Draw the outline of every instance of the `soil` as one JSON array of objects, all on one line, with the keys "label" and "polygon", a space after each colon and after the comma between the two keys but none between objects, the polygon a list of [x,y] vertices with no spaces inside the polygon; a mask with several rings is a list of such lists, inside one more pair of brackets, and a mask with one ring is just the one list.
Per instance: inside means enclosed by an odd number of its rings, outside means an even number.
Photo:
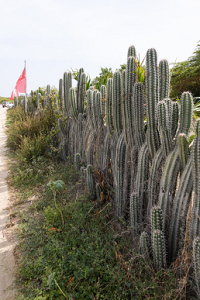
[{"label": "soil", "polygon": [[10,216],[9,207],[9,196],[8,187],[6,183],[6,179],[8,171],[7,169],[6,152],[6,135],[5,130],[6,112],[7,108],[3,108],[0,104],[0,300],[14,300],[15,291],[12,286],[14,279],[14,272],[15,262],[13,252],[16,243],[11,234],[11,232],[9,229],[9,220]]}]

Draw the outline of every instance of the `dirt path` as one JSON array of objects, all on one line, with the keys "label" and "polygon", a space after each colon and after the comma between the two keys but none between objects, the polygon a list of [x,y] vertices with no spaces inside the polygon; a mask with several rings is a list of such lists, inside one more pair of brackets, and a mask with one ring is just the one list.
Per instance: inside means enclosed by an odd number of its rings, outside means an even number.
[{"label": "dirt path", "polygon": [[8,220],[9,214],[7,208],[9,204],[8,200],[9,198],[8,190],[5,179],[7,175],[6,158],[5,154],[6,148],[5,150],[6,139],[5,128],[6,112],[6,108],[2,108],[2,105],[0,105],[0,300],[14,300],[14,291],[8,289],[12,283],[14,279],[14,261],[13,250],[16,243],[8,241],[6,234],[6,229],[5,227]]}]

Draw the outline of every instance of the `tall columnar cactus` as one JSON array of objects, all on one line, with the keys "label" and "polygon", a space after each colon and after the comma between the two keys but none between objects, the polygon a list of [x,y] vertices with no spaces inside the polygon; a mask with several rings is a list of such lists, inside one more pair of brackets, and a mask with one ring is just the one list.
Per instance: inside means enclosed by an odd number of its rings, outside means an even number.
[{"label": "tall columnar cactus", "polygon": [[96,130],[101,129],[103,125],[103,120],[101,112],[101,93],[98,91],[94,92],[93,93],[93,112]]},{"label": "tall columnar cactus", "polygon": [[146,143],[144,143],[139,153],[138,162],[137,173],[135,185],[135,190],[137,194],[138,194],[140,207],[139,206],[140,214],[142,214],[147,207],[146,199],[147,193],[147,185],[149,170],[149,154],[148,147]]},{"label": "tall columnar cactus", "polygon": [[152,242],[153,253],[154,265],[156,271],[158,271],[161,269],[166,267],[166,252],[164,236],[163,232],[160,230],[156,229],[153,233]]},{"label": "tall columnar cactus", "polygon": [[122,123],[122,112],[121,114],[122,108],[122,104],[121,85],[121,74],[119,71],[115,71],[113,77],[113,99],[112,106],[113,116],[114,130],[116,131],[117,137],[119,137],[122,131],[123,126]]},{"label": "tall columnar cactus", "polygon": [[163,153],[162,148],[159,148],[159,149],[156,153],[152,161],[151,166],[148,184],[148,205],[147,212],[148,216],[150,215],[150,211],[151,209],[157,202],[160,186],[161,168],[163,160]]},{"label": "tall columnar cactus", "polygon": [[125,209],[124,212],[126,214],[129,208],[129,202],[131,191],[131,148],[130,141],[126,146],[125,163],[124,171],[123,188],[123,204]]},{"label": "tall columnar cactus", "polygon": [[75,92],[74,88],[70,88],[69,93],[70,91],[70,104],[73,118],[76,123],[78,118],[78,113],[76,105],[76,101]]},{"label": "tall columnar cactus", "polygon": [[178,136],[178,144],[179,156],[181,161],[181,165],[183,169],[184,169],[187,163],[189,155],[189,151],[188,147],[189,145],[187,137],[187,135],[183,133],[180,133]]},{"label": "tall columnar cactus", "polygon": [[80,68],[79,72],[79,73],[81,72],[80,79],[78,77],[77,92],[77,100],[76,98],[77,104],[77,109],[78,113],[83,113],[84,111],[84,104],[86,93],[86,75],[85,73],[81,71],[80,70],[84,70]]},{"label": "tall columnar cactus", "polygon": [[81,159],[80,154],[81,153],[76,153],[75,156],[75,168],[77,172],[80,170]]},{"label": "tall columnar cactus", "polygon": [[106,108],[106,123],[109,133],[112,134],[113,130],[113,124],[112,107],[113,97],[112,93],[113,89],[113,79],[111,78],[109,78],[107,84],[107,91]]},{"label": "tall columnar cactus", "polygon": [[[47,95],[50,95],[51,91],[50,85],[47,85]],[[44,96],[45,96],[45,95],[44,94]]]},{"label": "tall columnar cactus", "polygon": [[187,136],[189,132],[192,124],[193,112],[193,98],[190,92],[183,92],[181,96],[181,103],[180,120],[180,124],[179,133],[185,133]]},{"label": "tall columnar cactus", "polygon": [[[37,89],[36,100],[36,106],[38,110],[39,108],[39,107],[41,96],[41,92],[40,94],[38,90]],[[18,106],[18,105],[17,104],[17,106]]]},{"label": "tall columnar cactus", "polygon": [[180,178],[180,180],[177,192],[173,202],[171,218],[170,219],[169,245],[169,257],[171,261],[175,258],[175,256],[179,249],[178,248],[179,242],[182,237],[182,232],[186,231],[185,230],[185,223],[191,196],[193,185],[192,168],[193,168],[192,164],[192,160],[191,157],[190,157],[186,166]]},{"label": "tall columnar cactus", "polygon": [[70,96],[69,91],[72,86],[72,73],[70,72],[65,72],[63,76],[63,80],[64,94],[64,107],[66,112],[69,117],[70,114]]},{"label": "tall columnar cactus", "polygon": [[61,78],[59,81],[59,106],[62,111],[63,106],[63,102],[62,104],[63,98],[63,81]]},{"label": "tall columnar cactus", "polygon": [[106,113],[106,109],[105,111],[106,105],[106,94],[107,96],[106,86],[104,85],[102,85],[100,89],[101,95],[101,114],[104,119],[104,117]]},{"label": "tall columnar cactus", "polygon": [[130,45],[128,49],[127,58],[129,58],[130,56],[134,56],[132,57],[136,58],[136,50],[134,46],[132,44],[131,47]]},{"label": "tall columnar cactus", "polygon": [[200,294],[200,238],[198,237],[196,237],[193,242],[193,262],[195,273],[195,278],[198,291],[198,298]]},{"label": "tall columnar cactus", "polygon": [[128,129],[128,135],[132,148],[134,145],[134,118],[132,101],[133,89],[134,84],[136,83],[137,79],[136,70],[137,72],[135,60],[133,56],[129,56],[127,61],[127,65],[126,74],[127,72],[126,79],[126,84],[127,82],[126,91],[126,113]]},{"label": "tall columnar cactus", "polygon": [[92,96],[92,106],[93,118],[94,130],[97,131],[98,131],[98,114],[100,114],[100,110],[99,110],[100,108],[99,103],[100,105],[99,101],[97,104],[96,101],[96,94],[100,92],[98,90],[94,90],[96,91],[93,91]]},{"label": "tall columnar cactus", "polygon": [[89,164],[93,165],[94,161],[93,157],[94,155],[94,147],[97,139],[97,135],[96,131],[92,131],[91,137],[90,139],[89,148],[87,154],[87,164]]},{"label": "tall columnar cactus", "polygon": [[108,131],[104,139],[104,143],[103,156],[103,168],[104,176],[106,176],[107,178],[108,166],[108,165],[110,161],[110,135]]},{"label": "tall columnar cactus", "polygon": [[164,167],[160,184],[159,201],[159,205],[161,208],[163,212],[163,231],[164,229],[164,232],[168,225],[168,221],[167,216],[169,215],[170,207],[173,197],[173,195],[175,191],[175,187],[177,179],[178,174],[180,169],[180,160],[179,156],[178,149],[175,148],[168,156],[165,163],[165,167]]},{"label": "tall columnar cactus", "polygon": [[177,102],[173,102],[172,105],[172,110],[171,125],[171,130],[172,140],[175,137],[178,126],[179,113],[178,104]]},{"label": "tall columnar cactus", "polygon": [[76,103],[77,107],[76,105],[77,111],[80,113],[81,112],[84,113],[81,111],[80,111],[82,106],[82,103],[80,103],[81,99],[80,97],[81,83],[81,76],[83,72],[84,74],[84,69],[82,68],[80,68],[78,74],[77,86],[76,93]]},{"label": "tall columnar cactus", "polygon": [[93,171],[93,166],[91,165],[87,165],[87,171],[86,169],[87,179],[87,184],[88,190],[90,194],[91,197],[94,197],[94,194],[95,188],[93,174],[92,175]]},{"label": "tall columnar cactus", "polygon": [[115,189],[116,187],[115,202],[116,212],[118,216],[121,216],[123,212],[124,209],[123,204],[123,181],[124,175],[125,155],[126,147],[125,145],[123,133],[119,137],[116,148],[115,167],[116,173],[115,182],[116,184]]},{"label": "tall columnar cactus", "polygon": [[88,119],[90,127],[90,128],[94,130],[95,127],[94,122],[93,107],[93,91],[91,90],[87,90],[87,107]]},{"label": "tall columnar cactus", "polygon": [[139,201],[140,201],[137,193],[135,192],[133,192],[130,196],[130,215],[131,227],[136,230],[138,226],[141,222],[141,210]]},{"label": "tall columnar cactus", "polygon": [[122,112],[123,124],[123,128],[125,143],[128,144],[128,117],[126,111],[127,98],[126,93],[127,79],[127,73],[126,69],[122,71],[121,81],[122,81],[121,89],[122,91]]},{"label": "tall columnar cactus", "polygon": [[161,208],[158,206],[154,206],[151,211],[151,228],[152,236],[153,238],[153,234],[155,230],[159,230],[162,231],[163,227],[163,217]]},{"label": "tall columnar cactus", "polygon": [[200,235],[200,217],[199,219],[200,211],[200,161],[200,120],[197,120],[195,126],[195,132],[196,134],[193,143],[191,155],[192,155],[192,161],[193,169],[192,167],[193,173],[193,183],[194,195],[192,213],[192,218],[190,228],[190,237],[192,241],[195,235]]},{"label": "tall columnar cactus", "polygon": [[147,125],[147,139],[149,151],[151,156],[153,157],[158,149],[160,145],[160,143],[158,131],[157,110],[157,106],[159,94],[158,87],[158,80],[157,59],[157,54],[155,49],[152,48],[147,51],[146,58],[146,103]]},{"label": "tall columnar cactus", "polygon": [[134,114],[134,118],[135,128],[134,132],[135,142],[139,150],[141,148],[145,141],[144,122],[144,101],[143,84],[141,83],[135,83],[133,89],[133,107],[132,107]]},{"label": "tall columnar cactus", "polygon": [[171,129],[171,125],[170,114],[171,107],[167,106],[171,103],[169,101],[167,102],[163,100],[163,101],[158,102],[157,108],[158,114],[158,121],[160,126],[161,134],[161,142],[163,153],[163,157],[166,158],[170,151],[172,147]]},{"label": "tall columnar cactus", "polygon": [[162,101],[164,99],[169,97],[170,84],[169,73],[169,66],[167,60],[164,59],[160,61],[159,66],[159,100]]},{"label": "tall columnar cactus", "polygon": [[83,117],[82,113],[79,113],[78,118],[78,127],[79,143],[79,152],[82,159],[83,153]]},{"label": "tall columnar cactus", "polygon": [[145,256],[149,257],[149,250],[150,248],[148,235],[144,230],[141,234],[140,239],[140,246],[139,246],[141,254],[145,255]]}]

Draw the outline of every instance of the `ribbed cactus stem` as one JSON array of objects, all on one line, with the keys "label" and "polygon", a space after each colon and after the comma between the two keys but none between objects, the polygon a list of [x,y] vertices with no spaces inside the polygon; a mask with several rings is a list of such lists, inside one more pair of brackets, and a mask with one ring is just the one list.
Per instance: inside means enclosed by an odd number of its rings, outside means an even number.
[{"label": "ribbed cactus stem", "polygon": [[195,132],[196,134],[193,143],[191,155],[192,155],[192,161],[193,169],[192,167],[193,173],[193,185],[194,195],[192,213],[192,218],[190,228],[190,237],[192,241],[195,236],[196,235],[200,235],[200,221],[199,217],[200,213],[200,166],[200,120],[197,120],[195,126]]},{"label": "ribbed cactus stem", "polygon": [[75,156],[75,168],[77,172],[80,170],[81,159],[80,154],[81,153],[76,153]]},{"label": "ribbed cactus stem", "polygon": [[93,174],[93,166],[91,165],[87,165],[87,171],[86,169],[87,179],[87,185],[89,193],[91,197],[94,197],[94,180],[92,172]]},{"label": "ribbed cactus stem", "polygon": [[70,103],[73,119],[74,117],[74,119],[76,123],[78,118],[78,113],[76,105],[76,100],[74,88],[70,88],[69,93],[70,91]]},{"label": "ribbed cactus stem", "polygon": [[133,89],[133,87],[137,80],[137,77],[136,70],[137,72],[135,60],[133,56],[129,56],[127,60],[127,65],[126,74],[127,72],[126,79],[126,85],[127,83],[126,90],[126,115],[128,127],[128,135],[132,148],[134,145],[134,118],[132,101]]},{"label": "ribbed cactus stem", "polygon": [[149,151],[151,156],[153,157],[158,149],[160,145],[160,143],[158,131],[157,110],[157,106],[159,94],[158,87],[158,80],[157,59],[157,54],[155,49],[152,48],[147,51],[146,58],[146,82],[145,80],[146,86],[146,103],[147,125],[147,139]]},{"label": "ribbed cactus stem", "polygon": [[180,120],[180,124],[179,133],[185,133],[187,136],[189,132],[192,124],[193,114],[193,98],[191,93],[189,92],[183,92],[181,96],[181,103]]},{"label": "ribbed cactus stem", "polygon": [[188,142],[187,135],[183,133],[180,133],[178,136],[178,145],[179,155],[181,162],[182,168],[184,169],[187,163],[189,155]]},{"label": "ribbed cactus stem", "polygon": [[[77,90],[79,89],[79,91],[77,91],[77,107],[78,113],[83,113],[84,111],[84,104],[86,93],[86,75],[83,71],[82,73],[81,71],[80,79],[78,79]],[[79,70],[80,73],[80,70],[84,70],[82,69]]]},{"label": "ribbed cactus stem", "polygon": [[136,58],[136,50],[134,46],[132,45],[130,46],[129,46],[127,54],[127,58],[131,56],[134,56],[132,57]]},{"label": "ribbed cactus stem", "polygon": [[141,148],[145,141],[144,122],[144,96],[143,89],[144,91],[143,84],[141,83],[135,83],[133,89],[133,107],[132,107],[134,114],[135,129],[134,131],[135,141],[138,148],[139,149]]},{"label": "ribbed cactus stem", "polygon": [[198,291],[199,296],[200,294],[200,238],[198,237],[196,237],[193,242],[193,262],[195,273],[195,279]]},{"label": "ribbed cactus stem", "polygon": [[126,147],[125,145],[123,133],[122,133],[119,138],[117,143],[116,150],[115,164],[116,176],[116,200],[115,202],[116,210],[117,215],[120,216],[122,215],[124,209],[123,204],[123,181],[124,175],[125,155]]},{"label": "ribbed cactus stem", "polygon": [[123,126],[122,123],[122,112],[121,114],[122,108],[122,104],[121,85],[121,74],[119,71],[115,71],[113,77],[113,100],[112,105],[113,117],[114,129],[116,132],[118,137],[119,137],[122,131]]},{"label": "ribbed cactus stem", "polygon": [[106,108],[106,122],[107,128],[110,134],[112,134],[113,130],[113,121],[112,110],[113,94],[112,95],[113,87],[113,79],[111,78],[109,78],[107,84],[107,91]]},{"label": "ribbed cactus stem", "polygon": [[122,77],[121,75],[122,83],[121,87],[122,93],[122,111],[123,125],[124,139],[126,144],[128,144],[128,117],[126,111],[127,98],[126,93],[127,80],[126,79],[127,73],[126,69],[122,71]]},{"label": "ribbed cactus stem", "polygon": [[144,143],[139,153],[137,171],[137,173],[135,185],[135,190],[138,195],[139,199],[140,206],[139,209],[141,215],[140,220],[142,216],[142,214],[147,207],[146,208],[147,204],[145,201],[146,199],[147,190],[147,186],[149,170],[149,154],[148,147],[146,143]]},{"label": "ribbed cactus stem", "polygon": [[90,127],[90,128],[94,130],[94,122],[93,107],[93,91],[91,90],[87,90],[87,107],[88,119]]},{"label": "ribbed cactus stem", "polygon": [[173,102],[172,105],[172,114],[171,121],[172,119],[171,126],[171,133],[172,139],[175,137],[178,126],[179,112],[178,104],[177,102]]},{"label": "ribbed cactus stem", "polygon": [[[51,91],[50,85],[47,85],[47,95],[50,95]],[[44,93],[45,93],[45,92],[44,91]],[[44,94],[44,96],[45,96],[45,95]]]},{"label": "ribbed cactus stem", "polygon": [[149,257],[149,255],[150,247],[148,234],[144,231],[141,233],[140,240],[140,246],[139,246],[141,254],[145,255],[145,256]]},{"label": "ribbed cactus stem", "polygon": [[169,109],[168,104],[165,100],[158,102],[157,108],[158,112],[158,121],[160,126],[161,132],[161,141],[163,152],[163,157],[166,158],[170,151],[172,147],[171,128],[170,107]]},{"label": "ribbed cactus stem", "polygon": [[59,106],[62,111],[63,105],[62,101],[63,99],[63,81],[61,78],[59,81]]},{"label": "ribbed cactus stem", "polygon": [[162,209],[158,206],[154,206],[151,211],[151,227],[152,237],[155,230],[159,230],[162,231],[163,227],[163,218]]},{"label": "ribbed cactus stem", "polygon": [[161,147],[156,153],[151,164],[150,174],[149,178],[148,187],[148,207],[147,211],[148,215],[150,215],[150,211],[151,209],[157,202],[160,186],[161,167],[162,166],[163,158],[163,151]]},{"label": "ribbed cactus stem", "polygon": [[152,243],[153,251],[154,266],[156,271],[158,272],[160,269],[165,268],[166,268],[166,251],[165,244],[164,235],[162,231],[157,229],[153,233]]},{"label": "ribbed cactus stem", "polygon": [[83,148],[83,117],[82,113],[79,113],[78,118],[78,127],[79,143],[79,152],[82,158]]},{"label": "ribbed cactus stem", "polygon": [[186,217],[188,210],[189,205],[193,186],[192,169],[192,162],[191,157],[190,157],[186,166],[180,178],[178,189],[176,192],[176,195],[173,202],[171,220],[170,224],[169,241],[169,256],[170,260],[174,260],[175,256],[179,249],[178,248],[180,238],[182,238],[181,234],[181,230],[184,231]]},{"label": "ribbed cactus stem", "polygon": [[159,101],[161,101],[166,98],[168,98],[169,94],[170,87],[169,70],[169,66],[167,60],[164,59],[160,61],[159,66]]},{"label": "ribbed cactus stem", "polygon": [[96,130],[100,129],[101,127],[102,129],[103,124],[103,120],[101,112],[101,93],[98,91],[94,92],[96,93],[93,92],[94,99],[93,100],[93,113],[96,126]]},{"label": "ribbed cactus stem", "polygon": [[63,76],[63,80],[64,94],[64,107],[66,112],[69,117],[70,114],[70,96],[69,91],[72,86],[72,73],[70,72],[65,72]]},{"label": "ribbed cactus stem", "polygon": [[141,214],[140,209],[139,198],[137,193],[133,192],[130,197],[130,218],[131,226],[133,229],[137,229],[138,224],[141,223]]},{"label": "ribbed cactus stem", "polygon": [[159,201],[159,205],[161,208],[163,212],[163,231],[164,229],[164,232],[168,225],[168,221],[167,216],[169,215],[170,207],[175,189],[177,178],[180,168],[180,161],[179,154],[177,149],[174,149],[168,156],[165,163],[160,184]]},{"label": "ribbed cactus stem", "polygon": [[104,119],[104,117],[106,113],[106,109],[105,111],[106,105],[106,98],[107,94],[106,87],[105,85],[102,85],[100,89],[101,95],[101,114]]},{"label": "ribbed cactus stem", "polygon": [[76,107],[78,112],[83,112],[79,110],[81,110],[80,96],[81,84],[81,76],[83,72],[84,74],[84,69],[82,68],[80,68],[78,74],[77,86],[76,93]]}]

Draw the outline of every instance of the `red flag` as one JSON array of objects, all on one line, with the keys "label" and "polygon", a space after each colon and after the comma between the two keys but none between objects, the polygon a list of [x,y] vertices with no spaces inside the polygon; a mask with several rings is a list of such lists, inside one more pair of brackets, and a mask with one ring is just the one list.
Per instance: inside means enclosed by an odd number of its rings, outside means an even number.
[{"label": "red flag", "polygon": [[24,69],[16,84],[15,88],[18,92],[23,93],[27,92],[26,91],[26,84],[25,71],[25,67]]},{"label": "red flag", "polygon": [[10,100],[13,100],[13,90],[11,94]]},{"label": "red flag", "polygon": [[16,92],[16,96],[19,97],[19,93],[17,89]]}]

